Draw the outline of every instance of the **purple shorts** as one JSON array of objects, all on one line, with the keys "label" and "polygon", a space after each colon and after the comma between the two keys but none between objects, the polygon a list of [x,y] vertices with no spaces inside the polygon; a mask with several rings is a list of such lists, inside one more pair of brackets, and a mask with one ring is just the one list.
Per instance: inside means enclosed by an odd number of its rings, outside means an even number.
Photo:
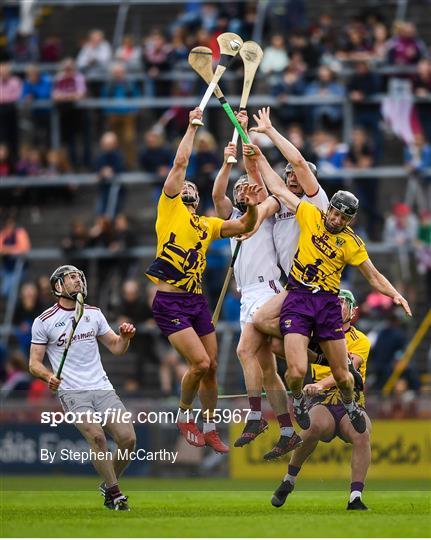
[{"label": "purple shorts", "polygon": [[314,338],[318,341],[335,340],[343,339],[344,337],[340,300],[336,294],[318,292],[316,293],[294,289],[290,289],[285,299],[280,312],[280,331],[283,336],[290,333],[297,333],[309,337],[313,334]]},{"label": "purple shorts", "polygon": [[343,417],[347,414],[344,405],[340,403],[336,404],[322,404],[322,396],[316,396],[309,401],[308,406],[309,410],[318,405],[324,406],[331,414],[333,418],[335,423],[335,427],[333,435],[330,440],[324,442],[330,442],[333,438],[338,437],[345,442],[347,442],[342,435],[340,431],[340,423]]},{"label": "purple shorts", "polygon": [[206,298],[202,294],[188,293],[174,293],[157,291],[152,306],[153,316],[163,334],[167,336],[190,327],[194,329],[198,336],[203,336],[215,331],[214,326],[212,322],[212,318]]}]

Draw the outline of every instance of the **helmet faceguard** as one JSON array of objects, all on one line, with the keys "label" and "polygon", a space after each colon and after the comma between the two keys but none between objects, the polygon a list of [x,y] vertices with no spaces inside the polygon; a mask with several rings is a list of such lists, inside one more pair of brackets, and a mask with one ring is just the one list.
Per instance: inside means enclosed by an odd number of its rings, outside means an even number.
[{"label": "helmet faceguard", "polygon": [[[291,163],[287,163],[287,164],[284,170],[282,178],[288,188],[293,192],[299,197],[301,197],[304,195],[304,191],[301,186],[299,182],[297,182],[299,191],[298,191],[293,187],[289,187],[289,177],[292,173],[296,175],[294,168]],[[307,162],[308,166],[315,177],[317,178],[317,168],[315,164],[311,162]]]},{"label": "helmet faceguard", "polygon": [[234,205],[243,215],[247,210],[247,205],[243,202],[239,200],[240,194],[241,194],[242,186],[249,184],[249,180],[247,175],[242,175],[235,183],[233,187],[233,197]]},{"label": "helmet faceguard", "polygon": [[181,192],[181,198],[184,204],[192,206],[196,210],[199,204],[200,199],[197,186],[192,182],[185,180],[183,188]]},{"label": "helmet faceguard", "polygon": [[[325,218],[325,226],[330,233],[335,234],[339,233],[351,223],[357,212],[359,207],[359,202],[355,195],[347,191],[338,190],[332,197],[329,204],[328,211]],[[328,213],[332,207],[348,218],[348,221],[340,227],[335,227],[330,224],[328,220]]]},{"label": "helmet faceguard", "polygon": [[344,289],[339,290],[338,298],[343,299],[346,304],[347,304],[349,309],[349,313],[348,317],[346,321],[343,320],[343,323],[349,322],[354,317],[356,308],[357,306],[355,298],[352,292],[348,290]]},{"label": "helmet faceguard", "polygon": [[[57,268],[50,277],[51,288],[52,292],[55,296],[69,299],[76,300],[77,295],[80,291],[85,299],[87,295],[87,284],[85,276],[83,272],[74,266],[70,265],[65,265]],[[65,276],[69,274],[74,274],[74,273],[78,274],[80,279],[81,285],[80,290],[69,291],[67,286],[65,283]],[[61,286],[61,290],[59,290],[59,283]]]}]

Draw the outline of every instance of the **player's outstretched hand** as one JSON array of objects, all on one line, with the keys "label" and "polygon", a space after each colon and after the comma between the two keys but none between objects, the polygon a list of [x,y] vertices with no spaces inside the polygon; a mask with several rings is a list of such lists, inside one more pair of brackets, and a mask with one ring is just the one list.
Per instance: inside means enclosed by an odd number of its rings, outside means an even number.
[{"label": "player's outstretched hand", "polygon": [[241,192],[244,198],[244,201],[247,206],[256,206],[259,202],[259,194],[264,189],[256,184],[243,184]]},{"label": "player's outstretched hand", "polygon": [[136,329],[134,325],[126,322],[121,324],[119,328],[120,336],[125,339],[129,340],[133,338],[136,332]]},{"label": "player's outstretched hand", "polygon": [[202,120],[203,116],[203,113],[199,107],[196,107],[196,108],[189,112],[189,123],[192,124],[192,121],[196,119],[201,120]]},{"label": "player's outstretched hand", "polygon": [[324,390],[322,386],[318,383],[314,383],[312,384],[308,384],[304,386],[303,391],[305,395],[310,396],[315,396],[319,394]]},{"label": "player's outstretched hand", "polygon": [[257,125],[249,129],[250,132],[264,133],[272,127],[272,123],[270,119],[270,107],[265,107],[258,110],[258,115],[254,114],[253,117]]},{"label": "player's outstretched hand", "polygon": [[244,131],[247,131],[248,123],[248,116],[246,111],[244,110],[245,111],[235,112],[235,114],[237,119]]},{"label": "player's outstretched hand", "polygon": [[263,155],[258,146],[253,144],[247,144],[243,143],[243,153],[244,157],[254,160],[256,160]]},{"label": "player's outstretched hand", "polygon": [[227,162],[228,158],[231,156],[233,156],[236,160],[237,150],[236,144],[229,142],[227,146],[225,147],[224,152],[224,161]]},{"label": "player's outstretched hand", "polygon": [[412,315],[411,309],[407,301],[404,297],[399,294],[395,296],[394,295],[393,302],[397,305],[401,305],[407,315],[411,317]]},{"label": "player's outstretched hand", "polygon": [[48,381],[48,385],[49,389],[53,392],[56,392],[58,389],[61,382],[61,379],[59,379],[53,374],[52,374]]}]

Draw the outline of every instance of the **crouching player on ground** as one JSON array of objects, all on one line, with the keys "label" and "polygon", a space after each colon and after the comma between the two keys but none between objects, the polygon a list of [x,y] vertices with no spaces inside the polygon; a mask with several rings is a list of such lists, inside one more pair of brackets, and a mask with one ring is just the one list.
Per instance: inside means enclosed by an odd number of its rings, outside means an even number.
[{"label": "crouching player on ground", "polygon": [[[303,443],[301,447],[295,450],[291,457],[288,468],[288,472],[274,494],[271,501],[273,506],[278,507],[283,505],[287,497],[294,489],[296,478],[303,464],[317,447],[319,441],[330,442],[337,436],[347,443],[352,444],[351,470],[351,494],[346,510],[368,510],[361,498],[365,480],[371,459],[371,448],[370,444],[371,422],[364,409],[365,400],[363,391],[357,391],[355,398],[364,412],[367,428],[363,433],[358,433],[353,427],[347,416],[345,408],[342,402],[340,393],[336,386],[327,361],[323,356],[310,351],[311,359],[311,372],[314,383],[304,386],[304,392],[308,398],[308,403],[310,419],[310,427],[300,433]],[[340,290],[339,296],[342,310],[343,330],[345,334],[349,356],[365,382],[367,361],[370,349],[370,343],[367,336],[352,326],[351,321],[354,315],[356,303],[353,294],[347,290]]]},{"label": "crouching player on ground", "polygon": [[[251,231],[256,223],[257,215],[256,207],[262,187],[247,185],[243,186],[242,193],[246,211],[239,219],[224,220],[216,217],[199,216],[196,212],[199,202],[199,194],[196,185],[185,180],[186,171],[191,153],[197,126],[192,124],[193,119],[201,119],[202,111],[198,107],[190,112],[188,129],[179,145],[172,168],[164,184],[158,205],[156,226],[157,240],[157,256],[145,274],[158,285],[158,289],[152,306],[154,318],[162,332],[169,340],[171,344],[187,361],[189,366],[182,380],[178,420],[178,428],[189,444],[199,447],[209,446],[219,453],[225,453],[230,450],[220,439],[213,420],[218,394],[216,375],[217,344],[215,331],[207,301],[202,293],[202,279],[206,264],[206,252],[211,242],[221,237],[232,237]],[[203,411],[203,434],[197,427],[191,410],[198,391]]]},{"label": "crouching player on ground", "polygon": [[[32,328],[32,342],[30,352],[29,370],[31,374],[47,382],[50,389],[58,392],[58,396],[65,412],[79,413],[83,412],[107,414],[106,430],[112,437],[121,453],[115,452],[114,459],[110,459],[106,437],[101,424],[95,421],[82,419],[74,424],[87,441],[95,455],[105,457],[92,460],[93,465],[103,480],[99,489],[105,498],[104,504],[108,509],[125,511],[129,510],[127,499],[120,490],[118,480],[129,463],[126,450],[130,452],[135,448],[136,438],[132,422],[108,421],[113,411],[126,411],[125,407],[114,390],[102,366],[97,340],[107,347],[114,355],[120,355],[126,352],[135,333],[135,327],[129,323],[123,323],[119,328],[119,336],[111,329],[99,308],[84,304],[84,313],[76,328],[60,379],[56,375],[66,342],[70,334],[77,295],[81,292],[85,299],[87,292],[86,280],[83,272],[73,266],[65,265],[56,269],[50,279],[53,294],[58,298],[58,302],[35,319]],[[45,352],[52,367],[52,371],[43,365]]]}]

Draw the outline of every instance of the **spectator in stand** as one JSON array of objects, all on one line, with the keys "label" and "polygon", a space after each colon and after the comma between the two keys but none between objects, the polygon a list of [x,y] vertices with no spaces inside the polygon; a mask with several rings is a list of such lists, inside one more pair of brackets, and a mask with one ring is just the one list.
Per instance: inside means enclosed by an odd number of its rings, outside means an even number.
[{"label": "spectator in stand", "polygon": [[105,74],[111,60],[112,54],[111,46],[107,40],[105,40],[104,33],[100,30],[96,29],[89,32],[87,39],[83,46],[79,52],[76,61],[78,69],[84,72],[88,76]]},{"label": "spectator in stand", "polygon": [[395,286],[398,286],[400,291],[407,291],[411,290],[410,295],[414,294],[411,286],[412,278],[412,274],[411,265],[412,259],[411,255],[416,241],[419,223],[417,217],[412,213],[410,208],[407,204],[401,203],[396,203],[393,206],[391,215],[386,218],[384,226],[383,237],[383,241],[391,245],[394,249],[397,256],[395,271],[396,273]]},{"label": "spectator in stand", "polygon": [[404,160],[407,171],[409,175],[405,199],[407,204],[413,207],[416,204],[419,211],[431,210],[431,176],[427,171],[431,166],[431,145],[425,139],[424,135],[420,132],[415,134],[413,144],[405,147],[404,154]]},{"label": "spectator in stand", "polygon": [[187,44],[187,37],[185,29],[181,27],[178,27],[173,30],[171,40],[172,48],[171,57],[171,61],[172,67],[178,67],[187,66],[188,55],[190,48]]},{"label": "spectator in stand", "polygon": [[38,43],[36,36],[33,34],[26,34],[22,32],[18,32],[16,37],[11,47],[12,60],[17,63],[31,63],[38,62],[39,58]]},{"label": "spectator in stand", "polygon": [[[94,224],[89,230],[89,240],[88,247],[103,248],[108,250],[113,238],[113,225],[111,220],[105,215],[100,215],[96,217]],[[102,258],[97,259],[97,277],[96,281],[99,294],[99,304],[105,305],[109,298],[106,291],[109,291],[109,284],[113,265],[110,258],[100,257]]]},{"label": "spectator in stand", "polygon": [[125,35],[123,38],[122,43],[115,52],[114,57],[116,61],[123,63],[129,73],[130,72],[139,71],[141,67],[141,52],[140,48],[136,44],[134,38],[130,35]]},{"label": "spectator in stand", "polygon": [[320,46],[310,41],[304,32],[294,32],[289,35],[288,48],[289,58],[291,58],[294,53],[300,53],[307,67],[311,69],[317,69],[320,63],[322,51]]},{"label": "spectator in stand", "polygon": [[[345,91],[344,87],[335,80],[334,72],[327,66],[321,66],[318,71],[318,77],[317,81],[310,83],[306,90],[306,95],[322,98],[329,97],[344,97]],[[340,127],[342,114],[342,106],[338,104],[322,104],[310,107],[310,113],[309,122],[312,130],[323,127],[328,129]]]},{"label": "spectator in stand", "polygon": [[159,198],[161,191],[161,187],[168,173],[173,161],[173,153],[170,147],[166,144],[162,132],[158,130],[153,129],[148,131],[144,134],[144,146],[140,152],[139,157],[139,165],[143,172],[158,175],[158,180],[156,181],[154,193],[155,199]]},{"label": "spectator in stand", "polygon": [[416,242],[416,257],[418,273],[424,276],[425,280],[425,298],[431,299],[431,211],[423,211],[420,216],[420,224],[418,232],[418,236]]},{"label": "spectator in stand", "polygon": [[388,30],[385,24],[381,22],[379,22],[374,25],[373,30],[372,43],[372,53],[373,59],[381,63],[383,63],[387,57],[388,51],[389,35]]},{"label": "spectator in stand", "polygon": [[20,158],[16,165],[16,174],[19,176],[41,176],[44,172],[42,161],[41,151],[35,147],[31,147],[23,145],[20,152]]},{"label": "spectator in stand", "polygon": [[48,176],[57,176],[65,174],[69,174],[73,171],[69,161],[66,153],[63,148],[56,149],[51,147],[46,154],[46,167],[44,173]]},{"label": "spectator in stand", "polygon": [[37,278],[38,300],[39,304],[42,312],[52,306],[54,301],[54,298],[52,293],[52,289],[50,281],[50,275],[42,275]]},{"label": "spectator in stand", "polygon": [[43,63],[56,63],[60,62],[62,55],[62,48],[60,39],[58,35],[53,34],[47,36],[43,41],[41,46],[41,50],[40,61]]},{"label": "spectator in stand", "polygon": [[[428,59],[422,59],[417,65],[417,70],[416,74],[413,78],[413,90],[415,95],[420,98],[430,97],[431,93],[431,61]],[[422,102],[417,102],[415,106],[418,114],[419,120],[427,140],[431,142],[431,105],[429,101],[424,101]]]},{"label": "spectator in stand", "polygon": [[158,29],[153,29],[150,33],[148,37],[144,39],[142,55],[144,65],[147,78],[145,82],[145,94],[147,97],[164,96],[168,96],[170,92],[170,81],[164,80],[160,78],[162,74],[170,69],[170,57],[172,50],[171,44],[167,41],[166,37],[162,31]]},{"label": "spectator in stand", "polygon": [[65,255],[65,257],[71,265],[75,266],[80,269],[86,274],[88,270],[88,259],[82,257],[81,253],[88,245],[90,240],[88,228],[84,220],[77,218],[70,223],[70,230],[67,236],[62,240],[61,245]]},{"label": "spectator in stand", "polygon": [[278,118],[283,124],[286,127],[292,123],[296,122],[301,124],[304,120],[304,112],[303,107],[291,107],[289,101],[289,96],[301,96],[304,94],[306,86],[304,79],[300,73],[293,69],[292,65],[290,65],[284,70],[282,78],[278,83],[274,85],[272,92],[273,96],[277,98],[278,106],[275,111]]},{"label": "spectator in stand", "polygon": [[[29,106],[34,103],[45,100],[50,100],[52,91],[52,80],[50,76],[46,74],[41,74],[39,68],[33,64],[26,68],[26,75],[24,80],[22,98],[25,104]],[[30,116],[32,124],[31,133],[32,131],[32,144],[46,146],[49,144],[50,126],[50,114],[51,106],[41,108],[32,108],[30,112]]]},{"label": "spectator in stand", "polygon": [[[206,255],[207,264],[204,277],[204,284],[210,307],[214,309],[216,305],[223,283],[230,255],[230,241],[226,238],[219,238],[211,243]],[[209,216],[216,216],[214,209],[213,209],[205,214]]]},{"label": "spectator in stand", "polygon": [[31,383],[31,377],[28,371],[28,363],[26,360],[26,356],[20,351],[13,351],[8,358],[5,365],[6,371],[6,380],[0,389],[0,401],[18,399],[22,400],[26,399]]},{"label": "spectator in stand", "polygon": [[237,290],[236,285],[233,280],[227,293],[223,304],[222,311],[222,316],[221,318],[225,321],[237,324],[240,319],[241,299],[241,293]]},{"label": "spectator in stand", "polygon": [[340,47],[335,56],[342,62],[360,61],[368,62],[372,57],[372,46],[371,42],[367,37],[365,29],[363,25],[353,20],[347,27],[345,33],[341,38]]},{"label": "spectator in stand", "polygon": [[28,355],[30,349],[31,339],[31,329],[34,319],[39,316],[42,310],[42,307],[39,301],[39,295],[37,286],[33,283],[24,283],[21,288],[19,301],[16,307],[13,319],[13,324],[15,327],[15,336],[19,345],[20,349],[24,354]]},{"label": "spectator in stand", "polygon": [[[0,231],[0,254],[2,257],[2,267],[1,274],[2,280],[0,293],[4,297],[8,297],[14,286],[16,278],[15,273],[17,262],[20,257],[25,255],[31,248],[31,244],[29,236],[25,228],[18,226],[14,217],[8,217],[5,222],[3,227]],[[23,274],[20,279],[23,279]]]},{"label": "spectator in stand", "polygon": [[[347,148],[345,144],[340,142],[339,138],[336,135],[322,131],[317,131],[313,137],[313,149],[317,157],[317,168],[319,172],[328,174],[335,173],[343,167],[347,152]],[[330,199],[337,190],[344,189],[344,181],[342,177],[338,176],[330,177],[318,179]]]},{"label": "spectator in stand", "polygon": [[350,99],[354,104],[354,123],[363,127],[373,134],[373,139],[374,147],[378,150],[382,145],[382,136],[379,128],[380,110],[380,104],[364,103],[364,101],[378,93],[382,90],[381,79],[378,74],[370,71],[368,62],[364,61],[357,61],[354,66],[354,73],[347,86],[348,94]]},{"label": "spectator in stand", "polygon": [[133,278],[136,274],[138,263],[138,259],[131,257],[125,256],[125,251],[137,245],[136,237],[130,225],[129,218],[124,214],[118,214],[114,220],[112,240],[109,245],[109,248],[112,254],[117,256],[112,258],[112,265],[115,271],[117,271],[119,275],[121,284],[125,280]]},{"label": "spectator in stand", "polygon": [[[104,110],[108,130],[116,133],[121,150],[126,158],[126,162],[129,169],[134,169],[136,162],[136,151],[135,147],[136,135],[136,124],[138,108],[128,105],[113,105]],[[127,79],[125,66],[121,63],[117,62],[112,65],[110,73],[111,77],[109,81],[104,84],[101,93],[101,97],[120,101],[131,98],[137,98],[142,95],[138,83]]]},{"label": "spectator in stand", "polygon": [[281,74],[289,64],[289,60],[287,52],[284,38],[282,34],[276,34],[271,37],[270,45],[264,48],[264,53],[262,61],[260,65],[260,70],[265,76]]},{"label": "spectator in stand", "polygon": [[402,66],[411,65],[415,65],[419,60],[428,56],[427,48],[423,41],[417,38],[415,25],[411,22],[405,21],[396,21],[394,24],[394,36],[388,43],[387,62],[392,65]]},{"label": "spectator in stand", "polygon": [[19,144],[18,115],[17,105],[22,95],[22,83],[19,77],[12,75],[11,71],[10,64],[3,62],[0,65],[0,143],[4,143],[9,147],[12,162],[16,162]]},{"label": "spectator in stand", "polygon": [[[98,194],[96,206],[96,214],[101,215],[109,213],[112,217],[116,215],[122,205],[124,194],[124,187],[117,182],[119,176],[125,169],[123,153],[118,148],[118,140],[115,133],[108,131],[102,135],[100,142],[100,152],[96,159],[95,168],[98,178]],[[115,191],[119,190],[115,197]]]},{"label": "spectator in stand", "polygon": [[[381,218],[377,210],[378,196],[378,179],[367,177],[362,178],[358,177],[353,182],[354,188],[354,192],[358,197],[361,202],[360,213],[365,213],[367,217],[366,226],[367,236],[372,240],[377,240],[376,235],[377,235],[376,228]],[[344,165],[347,168],[355,169],[372,168],[374,165],[374,158],[373,149],[369,141],[367,133],[364,129],[360,127],[353,128],[351,141]]]},{"label": "spectator in stand", "polygon": [[0,178],[12,175],[14,171],[13,172],[13,168],[8,147],[6,144],[0,144]]},{"label": "spectator in stand", "polygon": [[[67,58],[62,63],[60,72],[56,75],[54,80],[52,97],[58,109],[60,120],[60,125],[62,142],[66,144],[68,148],[70,160],[76,168],[79,163],[77,153],[77,143],[83,132],[83,117],[82,112],[77,105],[86,95],[86,85],[84,76],[77,71],[73,58]],[[84,144],[84,154],[88,145]],[[83,160],[88,162],[88,156]]]},{"label": "spectator in stand", "polygon": [[199,131],[195,138],[195,148],[190,160],[191,164],[194,169],[193,175],[199,191],[201,208],[206,209],[212,207],[212,182],[220,166],[220,160],[217,153],[217,145],[215,139],[211,133],[207,131]]}]

